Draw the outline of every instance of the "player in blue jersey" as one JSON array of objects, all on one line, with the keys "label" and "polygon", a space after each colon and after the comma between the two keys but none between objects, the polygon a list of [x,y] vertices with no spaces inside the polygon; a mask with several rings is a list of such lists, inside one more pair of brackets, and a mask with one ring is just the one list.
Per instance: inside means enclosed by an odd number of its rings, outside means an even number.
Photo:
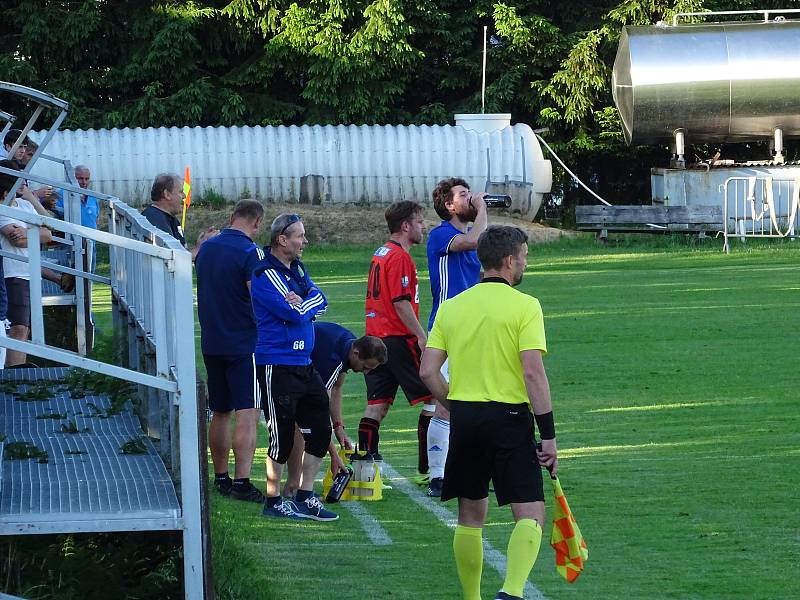
[{"label": "player in blue jersey", "polygon": [[[478,283],[481,269],[476,250],[479,237],[487,227],[487,214],[484,199],[485,193],[472,194],[466,181],[459,178],[448,178],[439,182],[432,193],[434,207],[442,223],[430,231],[427,243],[427,255],[432,297],[432,308],[428,323],[428,331],[432,329],[435,317],[441,303]],[[441,404],[437,404],[427,431],[427,448],[429,468],[428,496],[440,497],[444,473],[445,463],[449,446],[449,412]],[[446,362],[443,368],[446,377]]]},{"label": "player in blue jersey", "polygon": [[[264,258],[264,252],[252,240],[261,228],[264,210],[260,203],[252,200],[241,200],[235,207],[228,227],[201,246],[196,259],[199,322],[201,327],[201,345],[208,378],[209,404],[212,414],[208,437],[215,474],[215,487],[221,493],[240,500],[264,502],[264,496],[249,480],[256,442],[256,429],[261,407],[261,399],[255,373],[254,351],[256,339],[256,328],[250,297],[250,281],[252,273]],[[235,460],[235,474],[233,482],[228,475],[228,459],[232,447]],[[231,437],[231,417],[235,413],[235,431]]]},{"label": "player in blue jersey", "polygon": [[[342,392],[347,371],[366,373],[387,362],[388,354],[385,344],[380,338],[373,336],[366,336],[356,339],[355,335],[347,329],[337,324],[317,321],[314,325],[315,341],[311,357],[312,363],[324,382],[330,398],[330,416],[335,437],[341,446],[350,450],[355,447],[346,433],[342,415]],[[298,487],[300,480],[300,469],[303,447],[303,440],[296,431],[294,447],[288,461],[288,477],[282,492],[284,496],[292,496]],[[336,451],[335,445],[332,441],[328,449],[331,459],[331,471],[335,474],[346,467]]]}]

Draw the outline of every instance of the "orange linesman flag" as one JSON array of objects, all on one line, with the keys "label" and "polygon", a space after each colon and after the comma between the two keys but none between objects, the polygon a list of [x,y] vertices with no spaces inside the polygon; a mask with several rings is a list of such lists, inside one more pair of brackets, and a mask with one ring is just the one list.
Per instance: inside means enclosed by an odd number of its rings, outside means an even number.
[{"label": "orange linesman flag", "polygon": [[183,192],[185,195],[184,203],[186,207],[189,207],[191,203],[191,187],[190,172],[190,168],[187,166],[185,169],[185,173],[183,187]]},{"label": "orange linesman flag", "polygon": [[191,203],[191,189],[190,170],[188,166],[185,169],[185,173],[183,185],[184,200],[181,223],[181,229],[185,229],[185,222],[186,214],[187,210]]},{"label": "orange linesman flag", "polygon": [[550,544],[554,548],[556,555],[556,569],[569,583],[573,583],[583,570],[585,562],[588,558],[588,549],[570,509],[558,478],[552,476],[552,483],[555,503],[553,525]]}]

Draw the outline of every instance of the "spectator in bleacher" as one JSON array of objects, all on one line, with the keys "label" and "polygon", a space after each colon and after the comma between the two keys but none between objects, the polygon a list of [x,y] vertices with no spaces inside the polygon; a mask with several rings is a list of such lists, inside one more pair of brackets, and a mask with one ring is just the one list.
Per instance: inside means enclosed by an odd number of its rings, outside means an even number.
[{"label": "spectator in bleacher", "polygon": [[[99,203],[98,199],[87,194],[82,194],[80,199],[81,201],[81,219],[80,224],[85,227],[96,229],[99,212]],[[83,189],[88,189],[91,178],[91,173],[89,168],[83,165],[77,165],[74,170],[75,177],[79,186]],[[63,199],[59,198],[56,205],[63,217],[64,212]]]},{"label": "spectator in bleacher", "polygon": [[[208,379],[209,404],[212,414],[208,437],[215,474],[214,486],[222,494],[240,500],[262,503],[266,500],[261,492],[249,481],[257,437],[257,426],[261,409],[261,394],[256,379],[254,355],[256,339],[256,328],[250,294],[251,274],[264,258],[264,251],[252,240],[262,227],[264,207],[256,200],[242,200],[235,205],[229,227],[200,247],[196,260],[198,315],[201,328],[201,346]],[[228,466],[231,447],[234,453],[235,467],[234,480],[229,477]],[[231,431],[232,421],[236,421],[233,435]]]},{"label": "spectator in bleacher", "polygon": [[25,152],[19,162],[25,167],[32,159],[39,147],[37,143],[30,139],[28,139]]},{"label": "spectator in bleacher", "polygon": [[[10,324],[7,318],[8,301],[3,268],[3,260],[0,260],[0,337],[5,338]],[[4,201],[5,197],[15,180],[12,176],[0,173],[0,202]],[[6,354],[6,347],[0,347],[0,369],[5,368]]]},{"label": "spectator in bleacher", "polygon": [[64,220],[62,193],[57,190],[53,190],[41,199],[41,204],[51,217]]},{"label": "spectator in bleacher", "polygon": [[6,134],[3,141],[4,145],[5,155],[4,159],[13,161],[14,166],[10,168],[20,169],[24,167],[23,161],[27,150],[27,146],[30,140],[26,137],[23,141],[17,148],[13,156],[9,154],[14,144],[15,144],[22,133],[22,131],[18,129],[11,129]]},{"label": "spectator in bleacher", "polygon": [[[98,199],[87,194],[82,194],[80,198],[80,225],[93,229],[97,229],[97,220],[99,213],[99,203]],[[89,168],[83,165],[79,165],[74,168],[74,174],[80,188],[84,189],[88,189],[91,178],[91,173]],[[94,251],[94,245],[91,240],[87,240],[87,250],[91,255],[90,271],[94,273],[96,264],[96,259]],[[64,219],[64,206],[62,197],[57,201],[55,210],[53,211],[57,216],[60,212],[60,218]]]},{"label": "spectator in bleacher", "polygon": [[[12,164],[8,168],[23,170],[30,160],[38,147],[38,144],[26,137],[15,152],[13,157],[8,156],[13,146],[16,142],[22,132],[17,129],[12,129],[6,135],[4,139],[4,145],[5,155]],[[46,185],[35,190],[31,190],[39,201],[49,194],[55,191],[53,187]],[[52,216],[45,212],[39,202],[35,202],[34,207],[38,213],[47,216]],[[20,196],[19,189],[16,196]]]},{"label": "spectator in bleacher", "polygon": [[[179,175],[171,174],[159,174],[155,179],[150,192],[151,204],[141,212],[152,225],[170,234],[186,248],[186,243],[179,218],[182,212],[185,195],[183,191],[183,180]],[[218,229],[211,227],[199,234],[196,245],[191,251],[193,262],[201,245],[205,240],[218,234]]]},{"label": "spectator in bleacher", "polygon": [[[30,332],[30,290],[29,286],[30,272],[27,262],[4,257],[2,262],[8,305],[7,318],[10,322],[9,337],[19,340],[27,340]],[[10,217],[0,216],[0,246],[5,251],[24,257],[28,256],[27,223]],[[21,195],[13,200],[9,206],[34,214],[38,213],[35,204],[43,209],[37,199],[23,182],[19,187]],[[70,292],[74,289],[75,281],[74,276],[56,272],[43,267],[42,277],[56,283],[66,292]],[[11,350],[7,350],[6,367],[26,363],[26,353]],[[16,177],[0,173],[0,189],[3,199],[16,181]],[[38,227],[40,243],[48,243],[51,239],[50,231],[44,227]],[[8,160],[0,161],[0,167],[15,168],[16,163]]]}]

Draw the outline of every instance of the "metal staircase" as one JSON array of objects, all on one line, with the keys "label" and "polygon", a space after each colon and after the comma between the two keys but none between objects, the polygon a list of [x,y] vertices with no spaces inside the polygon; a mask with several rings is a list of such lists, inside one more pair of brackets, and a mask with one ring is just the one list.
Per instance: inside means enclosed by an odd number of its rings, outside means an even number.
[{"label": "metal staircase", "polygon": [[[65,191],[65,220],[31,214],[6,205],[14,190],[0,207],[0,213],[28,224],[31,306],[31,341],[0,338],[1,346],[133,384],[135,402],[127,403],[119,413],[102,418],[91,414],[109,410],[107,397],[73,398],[60,382],[67,374],[66,368],[0,370],[0,432],[7,450],[10,443],[26,441],[48,453],[47,463],[35,459],[3,460],[0,493],[0,535],[120,531],[177,530],[182,532],[186,599],[206,599],[200,489],[200,448],[196,389],[192,271],[190,255],[175,239],[150,225],[138,212],[114,197],[77,187],[69,161],[45,155],[43,150],[68,113],[68,103],[30,88],[0,81],[0,104],[4,93],[11,93],[36,105],[20,140],[47,110],[58,113],[25,171],[1,168],[2,172]],[[48,303],[76,305],[77,349],[65,349],[46,343],[41,271],[42,265],[77,276],[76,293]],[[115,333],[121,341],[118,365],[86,357],[91,343],[89,311],[93,284],[110,287]],[[110,233],[80,226],[80,195],[87,192],[101,201],[108,215]],[[66,265],[44,260],[39,245],[38,226],[49,227],[71,256]],[[90,273],[87,248],[106,245],[110,253],[110,277]],[[64,164],[64,182],[35,175],[30,171],[39,158]],[[17,399],[33,386],[52,390],[46,399],[25,401]],[[125,439],[140,439],[145,453],[128,455],[120,452]],[[43,414],[64,414],[66,419],[36,419]],[[14,116],[0,112],[8,131]],[[60,431],[65,422],[79,430],[71,434]]]}]

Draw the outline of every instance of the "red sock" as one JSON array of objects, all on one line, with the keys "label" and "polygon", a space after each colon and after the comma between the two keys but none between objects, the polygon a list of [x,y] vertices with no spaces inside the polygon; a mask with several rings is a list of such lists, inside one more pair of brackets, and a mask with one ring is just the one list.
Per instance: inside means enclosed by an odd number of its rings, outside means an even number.
[{"label": "red sock", "polygon": [[359,425],[359,451],[374,454],[378,452],[379,432],[380,423],[374,419],[363,417]]}]

